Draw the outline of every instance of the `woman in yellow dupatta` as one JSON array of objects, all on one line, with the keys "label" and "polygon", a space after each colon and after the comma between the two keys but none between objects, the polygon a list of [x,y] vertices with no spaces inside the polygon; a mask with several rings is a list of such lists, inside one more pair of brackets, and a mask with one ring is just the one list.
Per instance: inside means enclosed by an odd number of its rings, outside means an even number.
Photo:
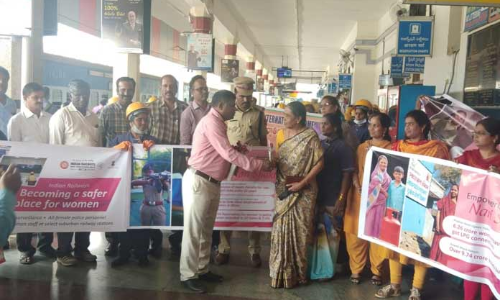
[{"label": "woman in yellow dupatta", "polygon": [[346,234],[347,249],[349,256],[349,265],[352,273],[350,279],[352,283],[357,284],[360,282],[360,275],[366,265],[368,258],[370,259],[371,271],[373,275],[371,279],[372,284],[376,285],[380,285],[386,248],[359,238],[358,237],[358,225],[361,195],[361,189],[363,182],[363,178],[366,154],[372,146],[387,149],[391,149],[391,139],[389,133],[389,129],[391,121],[388,115],[380,113],[376,113],[370,116],[368,128],[371,138],[360,145],[357,150],[357,171],[353,177],[353,185],[350,191],[344,218],[344,230]]},{"label": "woman in yellow dupatta", "polygon": [[[443,142],[434,140],[427,140],[431,128],[431,124],[428,117],[423,111],[417,110],[412,110],[405,117],[405,140],[398,141],[393,145],[392,149],[396,151],[427,156],[442,159],[450,159],[448,148]],[[375,295],[378,298],[387,298],[401,295],[402,270],[403,264],[413,264],[415,267],[415,272],[409,298],[409,300],[421,300],[420,292],[423,288],[428,265],[411,259],[394,251],[388,250],[386,255],[389,259],[390,275],[390,284],[380,289]]]},{"label": "woman in yellow dupatta", "polygon": [[285,129],[277,132],[278,160],[276,192],[277,196],[273,227],[271,237],[270,266],[271,287],[276,288],[292,288],[298,284],[307,283],[307,248],[312,242],[313,221],[316,198],[318,190],[315,177],[323,167],[323,152],[320,141],[315,131],[306,127],[306,109],[300,102],[292,102],[285,109]]}]

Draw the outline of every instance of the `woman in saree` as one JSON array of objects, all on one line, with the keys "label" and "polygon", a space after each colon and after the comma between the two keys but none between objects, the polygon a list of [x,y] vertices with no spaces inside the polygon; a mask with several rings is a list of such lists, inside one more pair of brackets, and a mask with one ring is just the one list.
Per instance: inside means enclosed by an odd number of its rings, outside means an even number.
[{"label": "woman in saree", "polygon": [[365,230],[365,234],[372,237],[378,238],[380,234],[381,223],[384,215],[389,186],[391,182],[391,178],[387,172],[388,162],[388,158],[384,155],[378,156],[378,162],[370,177],[370,180],[368,192],[368,198],[369,206],[366,213]]},{"label": "woman in saree", "polygon": [[349,265],[352,273],[350,279],[355,285],[360,282],[361,274],[366,265],[369,257],[372,275],[371,282],[375,285],[380,285],[382,280],[382,271],[383,267],[385,248],[362,239],[358,238],[358,225],[361,197],[361,189],[363,182],[363,177],[365,164],[365,160],[368,150],[373,146],[386,149],[391,149],[391,139],[389,135],[389,130],[391,123],[390,119],[386,114],[376,113],[369,118],[369,131],[371,138],[358,147],[356,159],[357,170],[353,176],[353,185],[350,191],[344,217],[344,229],[346,236],[347,250],[349,254]]},{"label": "woman in saree", "polygon": [[[500,173],[500,153],[497,149],[498,144],[500,144],[500,121],[492,118],[488,118],[482,120],[477,123],[474,131],[473,138],[474,144],[479,149],[465,151],[462,156],[458,157],[456,161],[462,164],[496,173]],[[472,300],[476,299],[477,294],[481,294],[481,300],[493,300],[493,294],[489,287],[485,284],[464,280],[464,300]]]},{"label": "woman in saree", "polygon": [[[448,148],[443,142],[434,140],[427,140],[431,127],[430,120],[424,112],[419,110],[414,110],[407,113],[405,117],[405,139],[398,141],[393,145],[392,150],[401,152],[421,155],[443,159],[450,159]],[[413,278],[412,286],[410,293],[409,300],[420,300],[428,265],[411,259],[394,251],[388,250],[386,255],[389,259],[390,275],[390,284],[378,290],[375,296],[378,298],[389,298],[401,295],[402,269],[404,264],[413,264],[415,272]]]},{"label": "woman in saree", "polygon": [[307,283],[307,247],[312,243],[313,223],[315,205],[318,189],[316,182],[316,176],[323,167],[323,150],[319,139],[315,131],[306,127],[306,109],[300,102],[292,102],[285,109],[285,128],[277,133],[277,139],[276,143],[278,148],[276,193],[277,197],[271,237],[270,266],[271,287],[276,288],[292,288],[299,284]]}]

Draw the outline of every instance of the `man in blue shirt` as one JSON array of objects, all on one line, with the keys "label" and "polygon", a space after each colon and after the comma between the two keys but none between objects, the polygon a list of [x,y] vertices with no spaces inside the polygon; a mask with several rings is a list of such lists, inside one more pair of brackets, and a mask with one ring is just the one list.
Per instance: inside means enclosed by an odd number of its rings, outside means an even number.
[{"label": "man in blue shirt", "polygon": [[19,173],[14,165],[10,165],[0,178],[0,253],[2,248],[7,242],[10,234],[14,228],[15,224],[15,215],[14,211],[16,203],[16,199],[15,195],[21,186],[21,178]]},{"label": "man in blue shirt", "polygon": [[393,174],[394,180],[390,184],[388,191],[388,197],[386,206],[396,211],[401,212],[403,207],[404,198],[405,190],[405,186],[402,181],[404,174],[404,169],[399,166],[395,166]]},{"label": "man in blue shirt", "polygon": [[[108,146],[127,151],[132,149],[132,144],[137,143],[143,144],[143,147],[147,150],[155,144],[155,138],[149,135],[149,109],[143,103],[135,102],[130,104],[126,110],[126,117],[130,124],[130,131],[126,133],[118,135],[110,141]],[[120,232],[118,236],[119,247],[118,254],[118,258],[113,261],[111,267],[117,267],[128,263],[132,246],[135,250],[135,254],[139,261],[139,266],[146,266],[150,263],[147,257],[148,252],[150,231],[149,229],[131,229],[124,232]]]}]

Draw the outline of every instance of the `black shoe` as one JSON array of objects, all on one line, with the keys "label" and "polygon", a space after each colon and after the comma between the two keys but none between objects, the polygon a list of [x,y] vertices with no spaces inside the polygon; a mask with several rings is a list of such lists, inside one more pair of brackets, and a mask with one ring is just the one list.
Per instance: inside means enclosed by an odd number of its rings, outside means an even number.
[{"label": "black shoe", "polygon": [[156,249],[150,249],[148,250],[148,254],[154,257],[154,258],[159,259],[162,257],[162,249],[160,248]]},{"label": "black shoe", "polygon": [[124,258],[120,257],[116,259],[111,262],[111,267],[119,267],[124,265],[128,263],[129,261],[129,259],[128,258]]},{"label": "black shoe", "polygon": [[191,291],[199,294],[203,294],[207,292],[207,291],[206,287],[199,282],[199,280],[195,279],[189,279],[191,280],[182,281],[182,285],[187,289]]},{"label": "black shoe", "polygon": [[223,276],[219,275],[216,274],[209,271],[210,272],[204,273],[206,274],[199,275],[199,279],[203,281],[210,282],[223,282]]},{"label": "black shoe", "polygon": [[141,259],[140,257],[138,263],[140,267],[147,267],[149,264],[149,259],[146,257],[142,257]]},{"label": "black shoe", "polygon": [[110,257],[114,257],[118,255],[118,245],[114,244],[109,244],[105,251],[105,256]]}]

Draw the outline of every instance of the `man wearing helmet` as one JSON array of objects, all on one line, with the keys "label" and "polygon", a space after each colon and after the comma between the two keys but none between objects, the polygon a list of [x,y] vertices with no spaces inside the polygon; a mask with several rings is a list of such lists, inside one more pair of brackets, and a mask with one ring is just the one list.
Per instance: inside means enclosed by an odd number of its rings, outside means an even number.
[{"label": "man wearing helmet", "polygon": [[[105,106],[101,111],[99,118],[99,128],[102,140],[102,145],[111,146],[110,141],[120,134],[123,134],[129,131],[130,127],[125,114],[127,108],[132,101],[134,96],[136,83],[134,79],[129,77],[122,77],[117,79],[116,86],[118,97],[111,98],[110,101],[115,101]],[[105,256],[116,256],[117,252],[118,252],[117,233],[110,233],[106,232],[106,238],[109,244],[105,252]]]},{"label": "man wearing helmet", "polygon": [[[131,130],[126,133],[118,135],[109,142],[109,146],[126,151],[132,148],[132,144],[139,143],[147,150],[151,148],[155,143],[155,138],[149,135],[149,110],[143,103],[137,102],[129,104],[126,110],[126,119],[129,123]],[[149,229],[132,229],[125,232],[118,233],[118,239],[119,245],[118,258],[112,262],[112,267],[117,267],[127,263],[130,257],[130,251],[133,245],[136,255],[139,261],[139,266],[144,266],[148,265],[149,261],[147,257],[147,252],[149,245]]]},{"label": "man wearing helmet", "polygon": [[360,144],[364,143],[364,142],[370,138],[368,127],[368,115],[372,109],[372,105],[369,100],[361,99],[356,102],[354,107],[355,109],[355,115],[354,119],[350,124],[351,128],[355,131]]}]

